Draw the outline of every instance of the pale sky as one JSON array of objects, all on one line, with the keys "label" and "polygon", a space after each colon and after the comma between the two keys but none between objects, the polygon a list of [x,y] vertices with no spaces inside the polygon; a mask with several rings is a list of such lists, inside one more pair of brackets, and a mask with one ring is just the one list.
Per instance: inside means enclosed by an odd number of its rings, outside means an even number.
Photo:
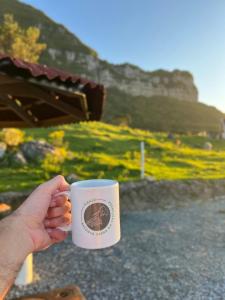
[{"label": "pale sky", "polygon": [[169,70],[178,69],[190,71],[193,75],[199,91],[199,100],[209,105],[213,105],[225,112],[225,0],[219,0],[143,0],[116,0],[112,1],[98,0],[66,0],[62,1],[22,0],[43,11],[56,22],[64,24],[67,28],[79,37],[83,42],[96,50],[101,58],[113,63],[122,63],[127,62],[137,65],[146,70],[164,69]]}]

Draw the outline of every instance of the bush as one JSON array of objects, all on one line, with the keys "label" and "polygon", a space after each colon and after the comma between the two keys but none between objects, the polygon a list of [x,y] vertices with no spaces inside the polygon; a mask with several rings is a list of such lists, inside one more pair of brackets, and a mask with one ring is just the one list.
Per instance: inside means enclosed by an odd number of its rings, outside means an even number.
[{"label": "bush", "polygon": [[3,142],[4,142],[8,145],[6,146],[17,146],[23,142],[24,140],[24,132],[18,129],[14,128],[6,128],[2,130],[1,138]]},{"label": "bush", "polygon": [[51,143],[55,146],[62,146],[63,144],[63,139],[65,134],[63,130],[57,130],[59,131],[54,131],[49,134],[49,138]]},{"label": "bush", "polygon": [[50,153],[47,154],[42,162],[42,169],[45,171],[46,175],[60,172],[62,165],[65,160],[67,156],[67,151],[63,148],[56,148],[54,152],[54,154]]}]

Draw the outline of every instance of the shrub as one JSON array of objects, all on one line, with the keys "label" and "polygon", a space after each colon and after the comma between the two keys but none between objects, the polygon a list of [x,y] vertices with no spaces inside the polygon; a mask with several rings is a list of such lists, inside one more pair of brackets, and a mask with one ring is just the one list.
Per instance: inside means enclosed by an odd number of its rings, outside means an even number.
[{"label": "shrub", "polygon": [[17,146],[23,142],[24,140],[24,132],[18,129],[14,128],[6,128],[2,130],[2,136],[1,134],[2,141],[6,143],[8,147],[9,146]]},{"label": "shrub", "polygon": [[65,134],[63,130],[57,130],[59,131],[54,131],[49,134],[49,138],[51,143],[55,146],[62,146],[63,144],[63,139]]},{"label": "shrub", "polygon": [[54,154],[50,153],[47,154],[42,162],[42,169],[45,171],[46,175],[54,173],[58,173],[61,169],[62,165],[65,160],[65,159],[67,156],[67,151],[63,148],[56,148],[54,152]]},{"label": "shrub", "polygon": [[100,171],[97,176],[98,179],[101,179],[105,177],[105,172],[104,171]]}]

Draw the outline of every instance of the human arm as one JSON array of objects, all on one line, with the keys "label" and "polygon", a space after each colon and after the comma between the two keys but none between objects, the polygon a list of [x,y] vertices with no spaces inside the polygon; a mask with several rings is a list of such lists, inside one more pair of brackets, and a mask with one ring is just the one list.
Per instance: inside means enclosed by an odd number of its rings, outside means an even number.
[{"label": "human arm", "polygon": [[57,176],[51,180],[40,185],[23,203],[18,209],[9,216],[0,221],[0,299],[3,299],[11,285],[12,285],[23,262],[27,255],[35,251],[44,249],[57,242],[59,242],[65,239],[68,234],[56,228],[71,222],[70,204],[66,196],[55,197],[54,195],[61,191],[67,190],[69,185],[62,176]]}]

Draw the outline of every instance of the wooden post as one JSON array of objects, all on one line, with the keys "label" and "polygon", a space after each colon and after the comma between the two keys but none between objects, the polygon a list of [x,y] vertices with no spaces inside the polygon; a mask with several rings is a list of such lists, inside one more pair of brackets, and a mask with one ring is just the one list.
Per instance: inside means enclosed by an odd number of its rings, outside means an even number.
[{"label": "wooden post", "polygon": [[141,157],[141,179],[143,179],[145,175],[145,145],[143,141],[140,143]]},{"label": "wooden post", "polygon": [[221,133],[221,138],[224,139],[225,139],[225,120],[223,117],[221,120],[221,130],[222,128]]}]

